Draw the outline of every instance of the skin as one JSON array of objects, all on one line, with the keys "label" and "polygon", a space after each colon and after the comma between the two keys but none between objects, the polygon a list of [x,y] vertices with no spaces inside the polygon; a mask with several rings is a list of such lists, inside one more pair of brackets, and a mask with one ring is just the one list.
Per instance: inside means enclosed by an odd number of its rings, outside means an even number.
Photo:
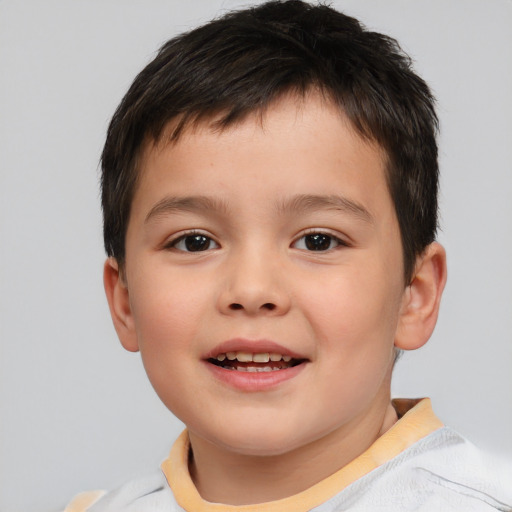
[{"label": "skin", "polygon": [[[164,404],[188,426],[193,456],[189,471],[201,495],[208,501],[237,505],[275,500],[298,493],[337,471],[364,451],[397,420],[389,398],[395,347],[410,350],[424,345],[433,330],[446,277],[445,251],[434,242],[418,259],[412,283],[405,285],[398,223],[386,183],[383,152],[378,146],[360,138],[340,112],[319,96],[312,94],[303,99],[287,97],[269,107],[262,118],[253,114],[241,123],[219,132],[206,123],[188,129],[175,144],[147,144],[141,162],[141,179],[133,201],[126,241],[126,262],[122,274],[113,258],[106,261],[104,279],[113,321],[124,348],[140,352],[149,378]],[[272,340],[305,360],[300,373],[265,390],[242,390],[217,378],[204,359],[219,343],[239,337],[257,345],[260,340]],[[186,240],[192,229],[211,243],[206,250],[187,252]],[[319,233],[328,244],[321,250],[311,251],[304,236]],[[324,198],[343,198],[335,207]],[[203,200],[182,199],[201,196]]]}]

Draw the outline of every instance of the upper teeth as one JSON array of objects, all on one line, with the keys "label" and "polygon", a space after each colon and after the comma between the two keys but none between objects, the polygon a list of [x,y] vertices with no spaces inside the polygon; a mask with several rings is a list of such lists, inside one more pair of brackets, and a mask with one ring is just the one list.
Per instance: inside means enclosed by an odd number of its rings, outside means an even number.
[{"label": "upper teeth", "polygon": [[285,362],[291,361],[291,356],[284,355],[276,353],[253,353],[241,351],[233,352],[221,353],[215,358],[219,361],[223,361],[227,358],[229,360],[237,360],[240,362],[247,362],[266,363],[270,361],[274,361],[275,362],[283,360]]}]

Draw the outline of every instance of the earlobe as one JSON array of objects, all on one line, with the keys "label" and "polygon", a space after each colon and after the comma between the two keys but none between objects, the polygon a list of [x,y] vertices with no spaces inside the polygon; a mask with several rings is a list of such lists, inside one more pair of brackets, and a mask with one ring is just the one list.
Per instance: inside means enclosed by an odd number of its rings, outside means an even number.
[{"label": "earlobe", "polygon": [[439,243],[434,242],[428,246],[422,255],[417,258],[414,276],[410,285],[405,289],[395,340],[395,347],[405,350],[413,350],[421,347],[427,342],[433,331],[437,321],[440,303],[447,276],[445,249]]},{"label": "earlobe", "polygon": [[107,259],[104,265],[104,273],[103,275],[105,291],[113,323],[121,343],[126,350],[134,352],[139,350],[130,302],[128,288],[116,259],[111,257]]}]

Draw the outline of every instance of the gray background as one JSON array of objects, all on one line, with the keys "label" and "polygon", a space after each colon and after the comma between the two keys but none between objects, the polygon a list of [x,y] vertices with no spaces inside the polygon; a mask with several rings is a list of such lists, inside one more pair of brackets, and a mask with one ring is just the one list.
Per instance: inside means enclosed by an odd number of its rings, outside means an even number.
[{"label": "gray background", "polygon": [[[101,281],[103,256],[97,166],[108,120],[134,76],[167,38],[226,10],[245,4],[240,0],[77,0],[15,1],[0,0],[0,508],[1,512],[58,510],[76,491],[114,487],[129,478],[159,466],[182,425],[161,405],[147,382],[138,356],[124,352],[118,343],[109,318]],[[397,37],[438,96],[441,121],[442,225],[441,239],[449,254],[449,278],[437,331],[424,349],[406,355],[397,366],[393,390],[395,396],[431,396],[439,417],[487,449],[512,457],[512,174],[512,2],[504,0],[338,0],[332,5],[360,18],[370,27]]]}]

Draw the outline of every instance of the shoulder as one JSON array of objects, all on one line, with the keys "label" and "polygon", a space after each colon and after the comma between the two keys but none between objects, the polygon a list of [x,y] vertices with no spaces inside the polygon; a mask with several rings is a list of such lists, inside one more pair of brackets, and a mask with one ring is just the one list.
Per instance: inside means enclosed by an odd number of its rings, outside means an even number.
[{"label": "shoulder", "polygon": [[450,511],[481,512],[504,511],[512,512],[512,463],[503,461],[480,450],[458,433],[447,427],[443,427],[420,440],[398,455],[364,477],[347,489],[347,495],[353,497],[362,510],[370,503],[375,511],[415,510],[424,512],[439,511]]},{"label": "shoulder", "polygon": [[74,497],[72,501],[68,504],[64,511],[65,512],[81,512],[85,511],[92,505],[99,500],[102,496],[106,494],[106,491],[90,491],[80,493]]},{"label": "shoulder", "polygon": [[182,512],[181,508],[177,505],[172,492],[162,472],[158,471],[147,476],[131,480],[112,492],[97,491],[90,493],[81,493],[73,499],[64,512],[133,512],[143,510],[147,512]]},{"label": "shoulder", "polygon": [[[483,491],[497,492],[512,500],[512,461],[507,461],[480,449],[449,427],[444,427],[425,438],[411,454],[416,465],[428,474],[443,476],[456,482],[460,482],[468,487],[478,488]],[[437,482],[440,478],[432,478]]]},{"label": "shoulder", "polygon": [[512,511],[512,461],[507,461],[478,448],[458,433],[446,427],[426,438],[424,448],[418,456],[416,461],[417,473],[435,489],[443,492],[448,496],[456,496],[459,501],[463,495],[469,502],[473,502],[485,510],[503,510]]}]

